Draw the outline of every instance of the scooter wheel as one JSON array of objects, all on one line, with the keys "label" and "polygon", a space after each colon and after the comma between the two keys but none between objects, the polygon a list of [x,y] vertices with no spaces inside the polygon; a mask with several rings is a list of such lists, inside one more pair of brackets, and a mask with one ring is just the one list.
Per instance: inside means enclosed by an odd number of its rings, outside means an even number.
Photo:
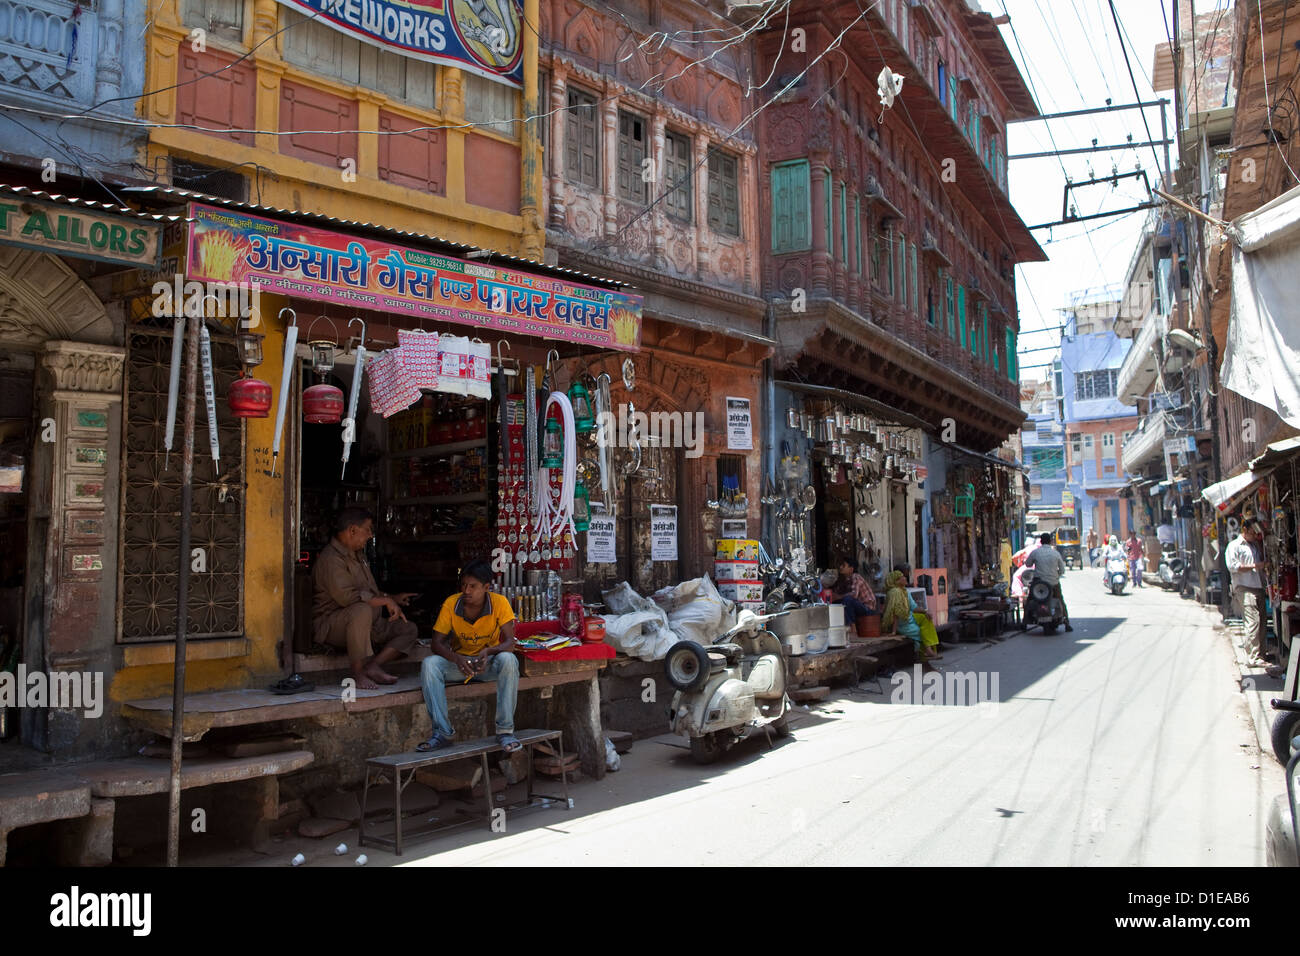
[{"label": "scooter wheel", "polygon": [[1044,635],[1051,635],[1055,634],[1057,629],[1056,625],[1048,623],[1042,624],[1042,631]]},{"label": "scooter wheel", "polygon": [[1284,766],[1289,762],[1291,754],[1291,742],[1293,738],[1300,734],[1300,712],[1290,711],[1283,711],[1276,714],[1271,730],[1271,741],[1275,756]]},{"label": "scooter wheel", "polygon": [[781,738],[788,737],[791,733],[791,729],[789,725],[788,713],[770,724],[772,731],[776,736]]},{"label": "scooter wheel", "polygon": [[707,734],[701,737],[694,737],[690,739],[690,749],[692,757],[696,763],[701,765],[713,763],[721,756],[724,750],[714,734]]},{"label": "scooter wheel", "polygon": [[667,679],[676,689],[686,692],[692,692],[703,688],[708,680],[711,668],[707,652],[702,646],[692,641],[679,641],[670,648],[665,658],[665,668]]}]

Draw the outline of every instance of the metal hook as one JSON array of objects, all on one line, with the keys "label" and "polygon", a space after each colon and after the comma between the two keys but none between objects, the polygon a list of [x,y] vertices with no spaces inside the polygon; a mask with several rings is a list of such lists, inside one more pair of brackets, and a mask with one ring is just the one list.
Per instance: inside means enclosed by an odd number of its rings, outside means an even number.
[{"label": "metal hook", "polygon": [[518,375],[518,360],[511,358],[511,361],[515,363],[515,368],[507,368],[505,364],[505,359],[502,353],[502,347],[512,352],[512,348],[511,343],[507,340],[502,339],[497,342],[496,349],[497,369],[504,374],[512,377]]},{"label": "metal hook", "polygon": [[277,317],[282,318],[286,312],[291,316],[291,320],[288,325],[296,326],[297,322],[297,316],[295,310],[286,306],[280,310]]}]

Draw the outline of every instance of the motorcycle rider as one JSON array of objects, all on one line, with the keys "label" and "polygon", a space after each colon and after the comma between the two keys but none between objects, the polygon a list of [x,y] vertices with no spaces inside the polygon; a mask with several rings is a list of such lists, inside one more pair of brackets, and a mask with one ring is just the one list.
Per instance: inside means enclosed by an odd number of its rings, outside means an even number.
[{"label": "motorcycle rider", "polygon": [[1068,609],[1061,590],[1060,579],[1065,572],[1065,563],[1058,550],[1051,545],[1052,535],[1044,532],[1040,538],[1040,546],[1031,553],[1025,562],[1025,566],[1033,570],[1035,579],[1048,584],[1052,589],[1053,595],[1060,601],[1064,617],[1066,632],[1073,631],[1070,621]]},{"label": "motorcycle rider", "polygon": [[1108,561],[1112,558],[1117,558],[1125,562],[1127,568],[1127,556],[1116,535],[1112,534],[1108,537],[1107,545],[1103,549],[1099,559],[1099,563],[1103,570],[1103,586],[1108,585],[1109,575],[1106,569]]}]

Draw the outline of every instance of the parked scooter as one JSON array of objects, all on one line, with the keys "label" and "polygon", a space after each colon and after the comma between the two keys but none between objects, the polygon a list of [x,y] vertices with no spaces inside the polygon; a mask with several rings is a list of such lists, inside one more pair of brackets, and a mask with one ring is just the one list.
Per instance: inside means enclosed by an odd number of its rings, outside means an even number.
[{"label": "parked scooter", "polygon": [[[1172,545],[1165,545],[1162,549],[1161,558],[1157,574],[1160,585],[1165,588],[1182,592],[1188,567],[1188,562]],[[1191,552],[1183,551],[1182,555],[1187,555]]]},{"label": "parked scooter", "polygon": [[693,641],[679,641],[670,648],[665,659],[666,678],[677,690],[672,701],[670,721],[673,732],[688,737],[692,756],[698,764],[710,763],[743,738],[761,729],[785,737],[789,732],[787,715],[792,706],[785,691],[786,675],[780,640],[764,627],[770,616],[761,617],[748,610],[741,612],[737,625],[716,638],[707,648]]},{"label": "parked scooter", "polygon": [[1128,561],[1121,555],[1110,555],[1106,560],[1103,586],[1109,589],[1114,596],[1122,594],[1128,582]]},{"label": "parked scooter", "polygon": [[1065,622],[1064,608],[1061,600],[1054,595],[1052,586],[1045,582],[1034,579],[1030,569],[1022,580],[1028,580],[1027,588],[1020,629],[1025,630],[1035,626],[1041,626],[1044,636],[1053,634]]}]

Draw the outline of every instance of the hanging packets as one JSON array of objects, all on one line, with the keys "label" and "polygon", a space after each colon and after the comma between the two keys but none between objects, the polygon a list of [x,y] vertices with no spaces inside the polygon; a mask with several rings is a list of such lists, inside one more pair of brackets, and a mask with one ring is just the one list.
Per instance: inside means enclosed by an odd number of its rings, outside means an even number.
[{"label": "hanging packets", "polygon": [[367,366],[372,410],[387,418],[409,407],[420,398],[420,389],[415,383],[411,374],[403,364],[397,350],[387,350],[374,357]]},{"label": "hanging packets", "polygon": [[400,347],[398,351],[399,360],[410,375],[417,388],[434,390],[438,389],[439,373],[439,333],[419,330],[399,330],[398,335]]},{"label": "hanging packets", "polygon": [[491,350],[487,343],[476,339],[468,343],[465,385],[468,396],[487,400],[491,397],[490,375],[491,361]]},{"label": "hanging packets", "polygon": [[469,394],[468,383],[470,376],[470,341],[466,337],[447,335],[440,335],[439,343],[438,391],[446,393],[464,396]]}]

